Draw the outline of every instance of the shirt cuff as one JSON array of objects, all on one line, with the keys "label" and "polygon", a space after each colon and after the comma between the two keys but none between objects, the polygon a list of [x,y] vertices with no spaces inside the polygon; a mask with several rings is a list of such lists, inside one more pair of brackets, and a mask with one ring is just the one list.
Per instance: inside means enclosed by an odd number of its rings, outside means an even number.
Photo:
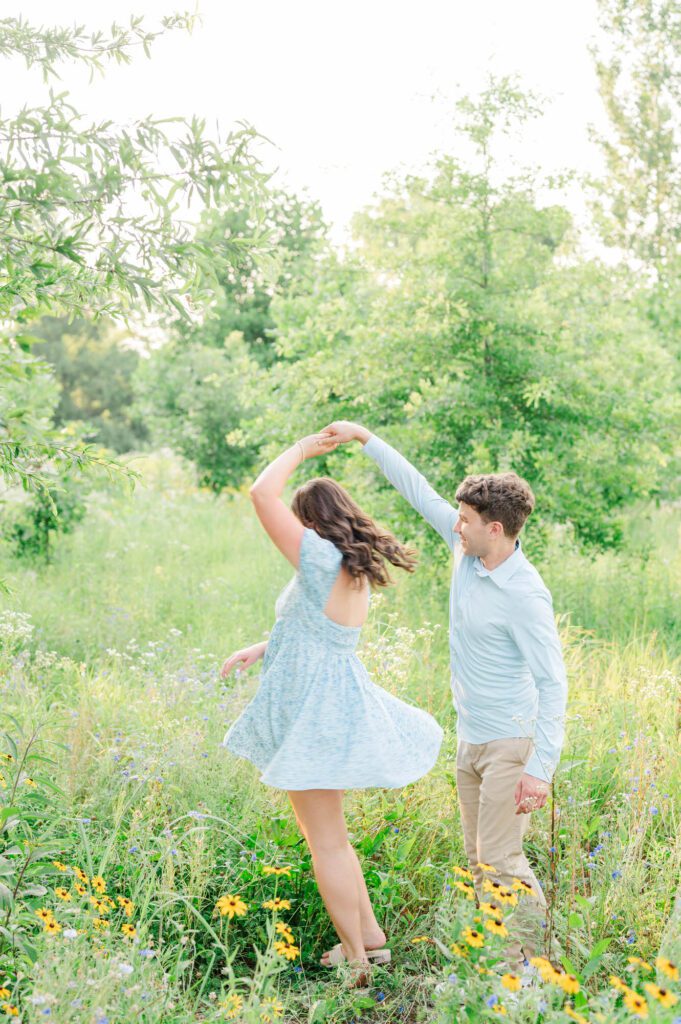
[{"label": "shirt cuff", "polygon": [[525,766],[524,773],[550,784],[552,781],[553,773],[555,769],[552,763],[546,758],[540,758],[537,752],[535,751]]},{"label": "shirt cuff", "polygon": [[380,439],[372,433],[369,439],[362,447],[362,451],[372,457],[375,457],[382,443]]}]

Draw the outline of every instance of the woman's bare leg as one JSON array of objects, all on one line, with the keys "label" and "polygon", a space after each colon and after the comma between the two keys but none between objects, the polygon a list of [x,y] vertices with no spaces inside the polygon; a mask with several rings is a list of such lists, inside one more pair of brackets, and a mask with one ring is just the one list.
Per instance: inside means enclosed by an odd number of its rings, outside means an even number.
[{"label": "woman's bare leg", "polygon": [[360,901],[352,852],[349,845],[342,804],[342,792],[335,790],[306,790],[302,791],[289,791],[289,797],[311,851],[313,866],[320,893],[342,944],[347,961],[367,961],[363,940]]}]

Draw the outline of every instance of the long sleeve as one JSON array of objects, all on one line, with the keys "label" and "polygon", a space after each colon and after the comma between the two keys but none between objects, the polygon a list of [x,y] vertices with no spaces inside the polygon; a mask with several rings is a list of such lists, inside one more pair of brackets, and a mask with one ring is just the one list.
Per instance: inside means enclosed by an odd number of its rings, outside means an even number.
[{"label": "long sleeve", "polygon": [[373,434],[362,450],[373,459],[389,481],[412,506],[441,536],[452,550],[459,536],[452,530],[458,518],[458,511],[435,491],[409,461],[388,444]]},{"label": "long sleeve", "polygon": [[548,592],[535,591],[516,605],[510,627],[511,634],[521,654],[526,661],[532,674],[538,693],[538,707],[535,734],[535,751],[525,767],[525,773],[550,783],[559,761],[564,738],[567,697],[567,678],[551,598]]}]

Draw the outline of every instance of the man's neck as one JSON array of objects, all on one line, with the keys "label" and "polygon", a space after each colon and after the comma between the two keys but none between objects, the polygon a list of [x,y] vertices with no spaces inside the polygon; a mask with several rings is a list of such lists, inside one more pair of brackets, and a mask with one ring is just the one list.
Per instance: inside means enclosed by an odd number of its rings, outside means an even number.
[{"label": "man's neck", "polygon": [[516,543],[515,539],[502,548],[489,554],[484,557],[480,557],[480,561],[486,570],[490,572],[494,570],[513,554],[516,549]]}]

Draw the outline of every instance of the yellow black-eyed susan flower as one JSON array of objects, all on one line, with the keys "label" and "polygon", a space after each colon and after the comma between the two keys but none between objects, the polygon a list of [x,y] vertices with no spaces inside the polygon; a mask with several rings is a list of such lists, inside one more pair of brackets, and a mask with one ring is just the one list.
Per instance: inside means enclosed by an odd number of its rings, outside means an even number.
[{"label": "yellow black-eyed susan flower", "polygon": [[106,885],[105,881],[103,877],[98,875],[99,876],[93,876],[90,881],[91,886],[100,894],[104,893],[106,890]]},{"label": "yellow black-eyed susan flower", "polygon": [[49,934],[53,935],[56,934],[62,930],[62,926],[53,918],[45,922],[44,931]]},{"label": "yellow black-eyed susan flower", "polygon": [[0,987],[0,999],[6,1000],[10,998],[11,993],[9,988],[4,987]]},{"label": "yellow black-eyed susan flower", "polygon": [[498,873],[496,868],[488,864],[482,862],[478,862],[477,867],[481,869],[483,872],[496,874]]},{"label": "yellow black-eyed susan flower", "polygon": [[53,919],[53,913],[51,909],[47,908],[41,908],[35,911],[36,916],[45,923],[48,921]]},{"label": "yellow black-eyed susan flower", "polygon": [[532,886],[520,879],[514,878],[512,888],[515,890],[530,896],[536,896],[535,890]]},{"label": "yellow black-eyed susan flower", "polygon": [[474,878],[470,870],[457,866],[453,866],[453,873],[464,879],[471,880]]},{"label": "yellow black-eyed susan flower", "polygon": [[636,992],[629,990],[624,997],[624,1004],[631,1013],[643,1019],[649,1018],[649,1008],[646,1000]]},{"label": "yellow black-eyed susan flower", "polygon": [[241,996],[236,993],[231,993],[222,1001],[218,1005],[223,1012],[226,1019],[231,1019],[238,1016],[243,1006],[243,1000]]},{"label": "yellow black-eyed susan flower", "polygon": [[432,940],[427,936],[416,936],[411,939],[412,944],[417,944],[425,942],[429,942]]},{"label": "yellow black-eyed susan flower", "polygon": [[450,945],[451,951],[456,955],[464,958],[468,957],[468,951],[466,948],[455,942]]},{"label": "yellow black-eyed susan flower", "polygon": [[490,901],[480,903],[480,909],[485,915],[500,918],[503,916],[503,909],[499,904]]},{"label": "yellow black-eyed susan flower", "polygon": [[260,1019],[266,1024],[270,1024],[276,1019],[282,1016],[284,1011],[284,1005],[277,999],[272,997],[264,1000],[261,1005],[260,1012]]},{"label": "yellow black-eyed susan flower", "polygon": [[672,980],[678,982],[679,980],[679,967],[674,963],[665,957],[661,956],[656,958],[655,964],[659,971]]},{"label": "yellow black-eyed susan flower", "polygon": [[571,1019],[577,1022],[577,1024],[590,1024],[588,1019],[574,1010],[573,1006],[569,1003],[566,1003],[563,1008],[563,1012]]},{"label": "yellow black-eyed susan flower", "polygon": [[8,789],[8,784],[1,772],[0,774],[0,788],[4,789]]},{"label": "yellow black-eyed susan flower", "polygon": [[84,896],[83,895],[87,894],[87,889],[82,883],[78,882],[74,883],[74,887],[78,895]]},{"label": "yellow black-eyed susan flower", "polygon": [[129,938],[134,938],[137,934],[136,929],[134,925],[128,923],[124,923],[121,927],[121,930],[124,935]]},{"label": "yellow black-eyed susan flower", "polygon": [[649,982],[643,986],[648,993],[650,995],[662,1004],[665,1008],[669,1008],[675,1005],[678,1001],[678,997],[673,993],[667,989],[658,986]]},{"label": "yellow black-eyed susan flower", "polygon": [[59,899],[68,902],[72,900],[71,894],[66,888],[62,887],[58,887],[55,889],[55,893]]},{"label": "yellow black-eyed susan flower", "polygon": [[283,937],[286,942],[293,944],[295,940],[294,936],[289,926],[283,922],[278,922],[275,926],[275,931]]},{"label": "yellow black-eyed susan flower", "polygon": [[481,948],[484,944],[484,937],[482,933],[469,927],[463,931],[462,936],[465,942],[470,946],[474,948]]},{"label": "yellow black-eyed susan flower", "polygon": [[8,1016],[18,1016],[19,1012],[18,1007],[12,1004],[8,1003],[3,1003],[1,1007],[4,1013]]},{"label": "yellow black-eyed susan flower", "polygon": [[621,979],[617,976],[611,975],[609,978],[609,984],[619,992],[626,993],[631,991],[630,987]]},{"label": "yellow black-eyed susan flower", "polygon": [[289,960],[293,960],[297,958],[301,950],[296,945],[283,941],[275,941],[274,947],[277,954]]},{"label": "yellow black-eyed susan flower", "polygon": [[492,1008],[493,1012],[499,1015],[507,1015],[507,1011],[505,1007],[501,1004],[495,1004]]},{"label": "yellow black-eyed susan flower", "polygon": [[91,903],[94,907],[100,916],[105,916],[110,913],[110,905],[105,901],[91,895],[89,898]]},{"label": "yellow black-eyed susan flower", "polygon": [[465,882],[460,880],[455,880],[453,884],[460,891],[466,896],[466,898],[472,901],[475,897],[475,891],[473,887]]},{"label": "yellow black-eyed susan flower", "polygon": [[263,872],[265,875],[290,876],[292,868],[291,865],[280,867],[275,866],[263,865]]},{"label": "yellow black-eyed susan flower", "polygon": [[290,910],[291,908],[291,904],[289,900],[276,897],[266,901],[262,905],[263,909],[268,909],[273,911]]},{"label": "yellow black-eyed susan flower", "polygon": [[537,969],[541,978],[545,983],[552,982],[555,975],[558,973],[548,959],[541,957],[534,957],[530,959],[530,964]]},{"label": "yellow black-eyed susan flower", "polygon": [[653,970],[652,965],[638,956],[631,956],[627,958],[629,964],[633,967],[639,968],[645,970]]},{"label": "yellow black-eyed susan flower", "polygon": [[126,914],[126,916],[130,917],[134,911],[134,904],[128,897],[118,896],[118,903],[123,909]]},{"label": "yellow black-eyed susan flower", "polygon": [[96,930],[107,930],[110,926],[110,922],[103,918],[93,918],[92,922]]},{"label": "yellow black-eyed susan flower", "polygon": [[228,916],[231,921],[235,916],[240,917],[245,915],[248,909],[248,905],[238,896],[226,895],[217,900],[216,907],[222,916]]},{"label": "yellow black-eyed susan flower", "polygon": [[511,992],[516,992],[520,990],[522,986],[521,977],[513,973],[505,973],[501,978],[501,984]]},{"label": "yellow black-eyed susan flower", "polygon": [[487,892],[493,895],[494,899],[506,904],[513,906],[517,905],[518,898],[515,892],[507,887],[498,882],[486,879],[483,884],[483,891]]},{"label": "yellow black-eyed susan flower", "polygon": [[57,860],[56,860],[51,863],[60,871],[65,873],[68,869],[68,866],[65,864]]},{"label": "yellow black-eyed susan flower", "polygon": [[555,983],[561,987],[566,994],[570,995],[574,995],[578,993],[580,989],[579,980],[573,975],[568,973],[556,971],[555,976]]},{"label": "yellow black-eyed susan flower", "polygon": [[33,779],[29,777],[25,777],[23,780],[24,784],[27,785],[32,788],[36,788],[37,784]]},{"label": "yellow black-eyed susan flower", "polygon": [[491,933],[503,937],[508,936],[508,931],[502,919],[496,918],[485,918],[484,927]]}]

